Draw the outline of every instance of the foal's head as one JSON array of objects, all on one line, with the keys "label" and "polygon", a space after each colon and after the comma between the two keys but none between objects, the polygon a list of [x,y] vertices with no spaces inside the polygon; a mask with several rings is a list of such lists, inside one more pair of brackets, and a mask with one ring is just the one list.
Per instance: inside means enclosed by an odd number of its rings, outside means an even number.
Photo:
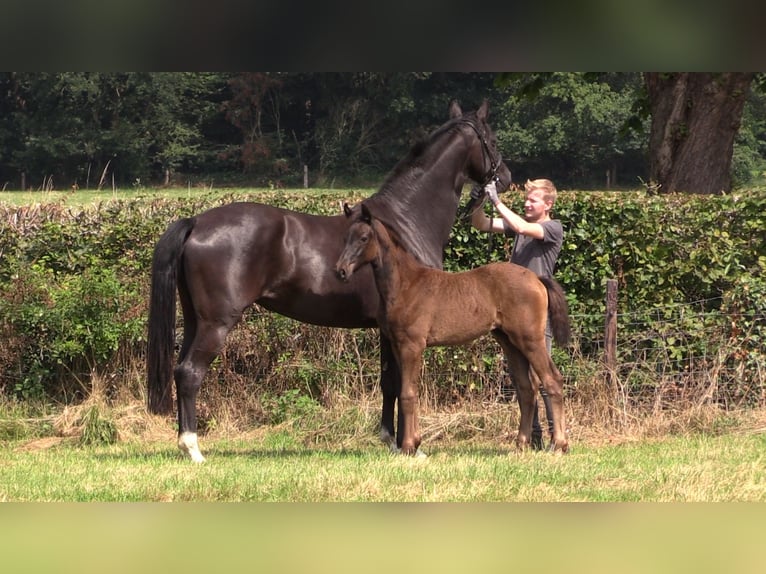
[{"label": "foal's head", "polygon": [[357,214],[346,204],[344,204],[344,212],[346,216],[355,218],[346,233],[344,248],[335,266],[336,273],[341,280],[349,281],[356,269],[368,263],[372,263],[378,258],[378,243],[376,233],[373,227],[372,217],[366,205],[361,204],[361,211]]}]

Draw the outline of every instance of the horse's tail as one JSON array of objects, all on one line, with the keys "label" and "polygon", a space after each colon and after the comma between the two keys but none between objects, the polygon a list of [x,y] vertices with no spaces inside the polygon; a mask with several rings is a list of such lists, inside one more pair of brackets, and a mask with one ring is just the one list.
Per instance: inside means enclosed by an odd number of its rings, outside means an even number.
[{"label": "horse's tail", "polygon": [[168,414],[172,412],[172,401],[171,386],[173,371],[173,357],[175,338],[177,277],[180,257],[186,240],[194,225],[194,218],[184,218],[171,224],[157,242],[154,250],[151,274],[151,292],[149,306],[147,361],[148,408],[150,412],[157,414]]},{"label": "horse's tail", "polygon": [[548,293],[548,307],[550,324],[554,340],[561,346],[565,346],[570,342],[571,331],[567,301],[562,287],[556,280],[551,277],[542,277],[541,275],[540,280],[545,286]]}]

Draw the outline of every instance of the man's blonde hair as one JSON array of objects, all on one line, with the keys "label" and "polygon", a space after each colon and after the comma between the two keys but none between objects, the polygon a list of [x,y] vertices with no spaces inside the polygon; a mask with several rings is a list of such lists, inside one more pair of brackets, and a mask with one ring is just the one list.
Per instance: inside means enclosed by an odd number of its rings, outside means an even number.
[{"label": "man's blonde hair", "polygon": [[555,203],[557,196],[557,191],[552,181],[545,179],[537,179],[535,180],[527,180],[524,186],[527,194],[538,189],[543,191],[543,199],[546,201],[550,201],[552,205]]}]

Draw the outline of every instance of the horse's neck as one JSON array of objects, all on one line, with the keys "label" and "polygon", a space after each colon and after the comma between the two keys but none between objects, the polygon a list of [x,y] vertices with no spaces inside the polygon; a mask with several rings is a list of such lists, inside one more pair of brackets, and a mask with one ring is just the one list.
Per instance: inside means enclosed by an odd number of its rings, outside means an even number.
[{"label": "horse's neck", "polygon": [[447,242],[457,214],[460,192],[466,179],[465,168],[468,151],[461,136],[457,141],[452,137],[437,149],[427,151],[434,157],[423,158],[415,165],[411,166],[396,177],[386,182],[380,192],[369,199],[376,205],[376,214],[390,225],[395,226],[406,249],[424,265],[441,268],[444,247]]}]

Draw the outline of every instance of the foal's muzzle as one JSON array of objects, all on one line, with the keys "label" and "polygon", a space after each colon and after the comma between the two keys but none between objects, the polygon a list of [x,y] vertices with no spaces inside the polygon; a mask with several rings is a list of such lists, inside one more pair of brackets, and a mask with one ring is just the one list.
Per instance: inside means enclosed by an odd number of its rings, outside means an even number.
[{"label": "foal's muzzle", "polygon": [[348,282],[350,279],[352,273],[352,269],[348,269],[344,266],[338,266],[335,271],[339,279],[344,282]]}]

